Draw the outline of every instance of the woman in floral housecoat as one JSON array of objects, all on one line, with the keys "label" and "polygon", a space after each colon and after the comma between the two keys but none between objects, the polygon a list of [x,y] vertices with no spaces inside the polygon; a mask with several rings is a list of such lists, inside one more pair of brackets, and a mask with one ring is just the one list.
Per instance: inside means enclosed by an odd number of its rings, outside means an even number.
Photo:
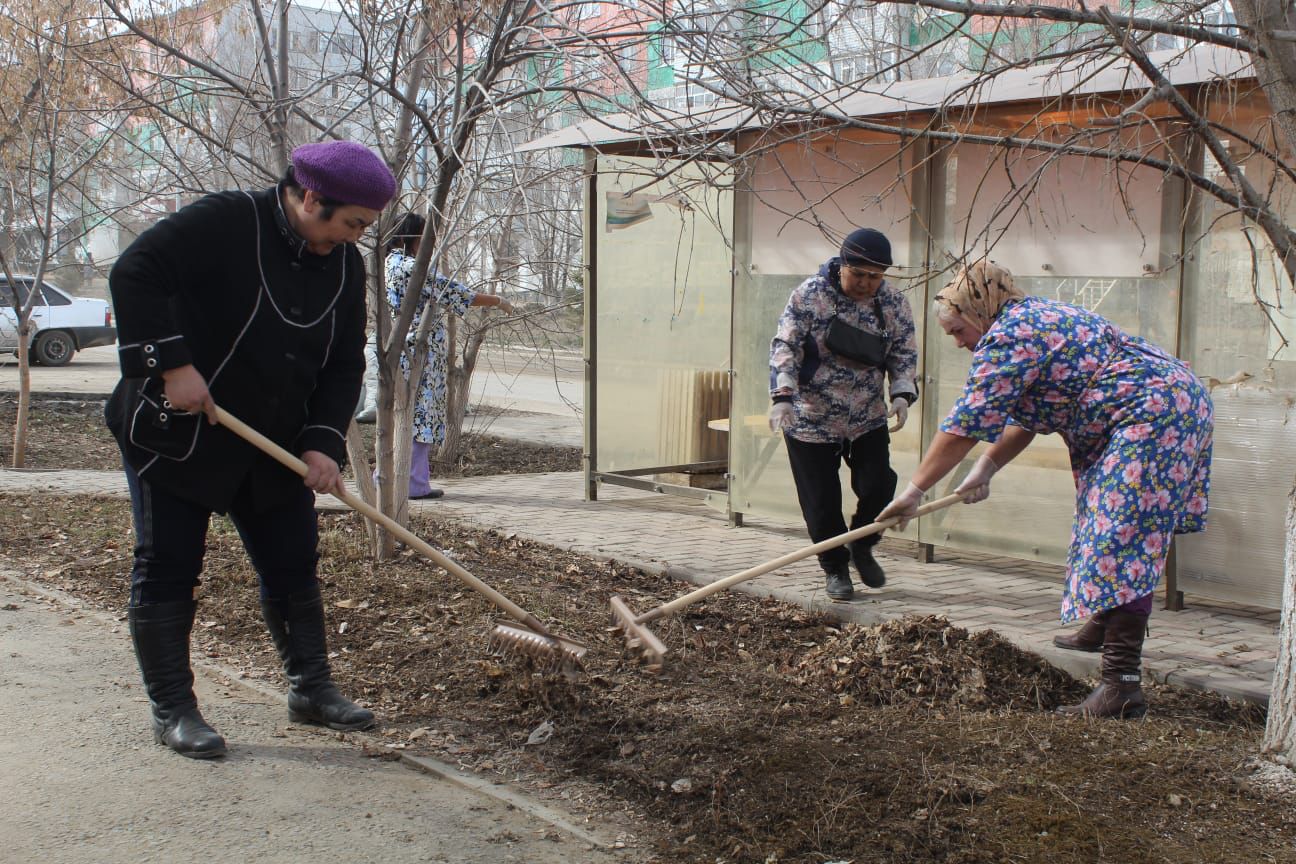
[{"label": "woman in floral housecoat", "polygon": [[1147,711],[1140,684],[1141,651],[1155,587],[1162,573],[1173,534],[1205,530],[1214,412],[1207,392],[1184,363],[1142,339],[1128,335],[1105,318],[1080,308],[1023,294],[1014,287],[1011,273],[989,261],[968,267],[936,297],[936,314],[945,332],[974,355],[965,391],[948,415],[908,487],[878,517],[911,516],[925,492],[961,462],[978,441],[993,442],[957,490],[969,504],[988,497],[991,477],[1039,434],[1059,433],[1068,446],[1078,495],[1061,613],[1064,623],[1088,616],[1088,638],[1102,645],[1102,683],[1079,705],[1059,709],[1062,713],[1104,717],[1140,717]]}]

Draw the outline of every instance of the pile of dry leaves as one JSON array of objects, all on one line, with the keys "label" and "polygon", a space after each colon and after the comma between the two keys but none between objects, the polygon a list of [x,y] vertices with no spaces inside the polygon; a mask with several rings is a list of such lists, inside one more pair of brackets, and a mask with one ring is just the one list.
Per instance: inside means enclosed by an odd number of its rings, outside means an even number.
[{"label": "pile of dry leaves", "polygon": [[955,707],[967,709],[1014,708],[1047,710],[1084,694],[1086,688],[1067,674],[988,630],[973,634],[952,625],[941,615],[890,621],[870,628],[847,623],[833,637],[806,651],[786,673],[798,684],[823,687],[875,705],[911,704],[928,707]]}]

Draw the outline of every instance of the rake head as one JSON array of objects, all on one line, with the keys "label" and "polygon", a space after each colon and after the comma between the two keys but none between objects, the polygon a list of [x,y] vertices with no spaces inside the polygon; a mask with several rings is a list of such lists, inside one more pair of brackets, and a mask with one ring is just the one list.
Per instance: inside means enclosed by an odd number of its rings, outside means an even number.
[{"label": "rake head", "polygon": [[668,650],[664,644],[634,613],[622,598],[614,595],[610,600],[614,625],[623,632],[629,650],[638,654],[649,672],[660,672],[663,666],[664,656]]},{"label": "rake head", "polygon": [[585,645],[564,637],[542,634],[513,624],[499,624],[493,629],[489,643],[490,651],[502,655],[526,654],[543,671],[561,673],[569,678],[576,678],[583,669],[582,659],[588,650]]}]

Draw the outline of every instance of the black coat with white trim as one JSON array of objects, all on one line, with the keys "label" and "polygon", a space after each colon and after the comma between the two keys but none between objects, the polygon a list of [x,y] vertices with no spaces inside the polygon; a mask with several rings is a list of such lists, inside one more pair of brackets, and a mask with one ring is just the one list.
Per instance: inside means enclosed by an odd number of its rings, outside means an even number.
[{"label": "black coat with white trim", "polygon": [[106,419],[128,462],[144,479],[214,511],[225,512],[246,482],[256,508],[272,507],[299,491],[302,479],[223,428],[191,415],[174,413],[164,401],[161,372],[192,363],[205,378],[216,403],[294,453],[316,450],[345,463],[345,435],[358,399],[364,367],[365,273],[361,252],[352,244],[337,247],[327,256],[313,255],[290,227],[274,188],[257,192],[228,192],[207,196],[154,225],[131,244],[111,270],[110,285],[119,331],[119,355],[123,376],[107,404]]}]

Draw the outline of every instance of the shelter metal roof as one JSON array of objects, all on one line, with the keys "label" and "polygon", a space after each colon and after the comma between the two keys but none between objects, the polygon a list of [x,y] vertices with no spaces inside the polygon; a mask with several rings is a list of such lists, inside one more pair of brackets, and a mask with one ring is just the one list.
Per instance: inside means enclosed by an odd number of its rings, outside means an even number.
[{"label": "shelter metal roof", "polygon": [[[860,118],[960,108],[1144,90],[1150,82],[1128,58],[1106,58],[1081,62],[1069,61],[1007,70],[984,80],[972,72],[942,77],[891,82],[873,82],[808,99],[805,107],[840,116]],[[522,152],[562,147],[589,147],[676,138],[682,135],[711,135],[741,128],[761,128],[798,119],[786,112],[757,112],[746,106],[722,105],[679,122],[624,112],[588,120],[539,137],[516,148]],[[1241,51],[1210,45],[1198,45],[1186,51],[1167,51],[1150,55],[1173,85],[1180,86],[1253,76],[1251,57]]]}]

